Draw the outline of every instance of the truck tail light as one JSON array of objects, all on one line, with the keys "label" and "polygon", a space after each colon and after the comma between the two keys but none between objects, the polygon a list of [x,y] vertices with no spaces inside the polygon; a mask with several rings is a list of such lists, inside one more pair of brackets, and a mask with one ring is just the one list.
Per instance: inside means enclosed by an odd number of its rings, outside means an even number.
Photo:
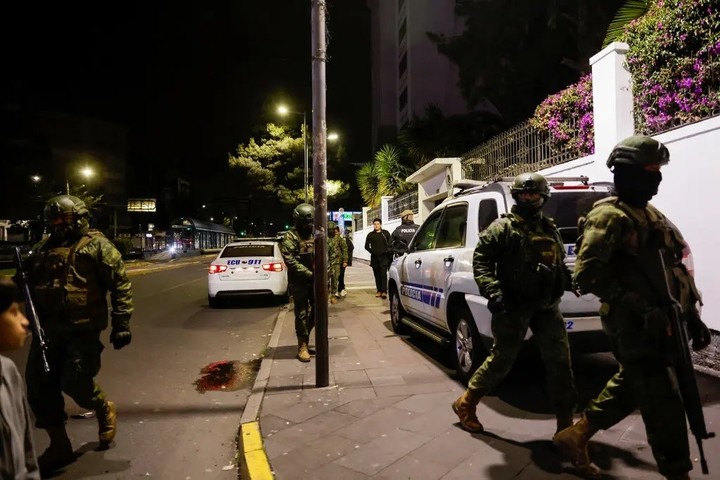
[{"label": "truck tail light", "polygon": [[217,265],[211,264],[208,269],[208,273],[211,274],[219,273],[224,272],[227,270],[227,265]]}]

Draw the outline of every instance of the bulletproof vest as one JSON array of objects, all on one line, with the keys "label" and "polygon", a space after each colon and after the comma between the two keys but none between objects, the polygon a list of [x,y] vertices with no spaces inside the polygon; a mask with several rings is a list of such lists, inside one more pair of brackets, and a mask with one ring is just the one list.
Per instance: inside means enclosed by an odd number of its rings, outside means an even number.
[{"label": "bulletproof vest", "polygon": [[679,301],[684,310],[701,300],[693,278],[682,261],[685,242],[679,231],[666,217],[650,204],[643,210],[636,209],[626,204],[615,197],[608,197],[595,203],[595,206],[611,205],[624,213],[633,221],[634,231],[627,240],[625,247],[628,254],[638,263],[651,265],[659,272],[660,254],[665,268],[665,275],[673,297]]},{"label": "bulletproof vest", "polygon": [[314,264],[314,240],[312,236],[308,239],[303,239],[298,236],[299,242],[299,252],[300,260],[301,264],[313,272]]},{"label": "bulletproof vest", "polygon": [[519,298],[531,300],[542,299],[555,299],[562,295],[564,289],[562,271],[562,256],[561,251],[562,245],[555,232],[555,227],[552,221],[543,216],[538,222],[529,222],[523,221],[513,215],[508,215],[515,234],[511,238],[517,239],[519,234],[519,251],[514,254],[516,266],[510,267],[514,272],[511,286]]},{"label": "bulletproof vest", "polygon": [[[33,262],[31,266],[31,280],[33,297],[41,322],[45,325],[56,323],[80,324],[91,322],[88,308],[92,302],[88,300],[89,296],[98,297],[97,291],[94,296],[88,292],[94,287],[93,283],[79,273],[76,267],[76,252],[83,248],[96,236],[102,234],[92,231],[81,237],[79,241],[69,246],[54,246],[45,248],[46,243],[41,245],[37,254],[33,256]],[[107,312],[101,312],[106,318]]]}]

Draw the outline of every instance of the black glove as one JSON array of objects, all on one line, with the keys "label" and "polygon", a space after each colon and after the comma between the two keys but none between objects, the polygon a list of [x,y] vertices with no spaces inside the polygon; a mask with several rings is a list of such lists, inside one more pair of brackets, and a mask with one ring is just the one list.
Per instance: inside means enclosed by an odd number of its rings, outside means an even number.
[{"label": "black glove", "polygon": [[132,339],[132,335],[130,331],[126,329],[113,328],[110,337],[110,341],[113,345],[114,349],[118,350],[130,344]]},{"label": "black glove", "polygon": [[487,306],[489,311],[494,315],[506,311],[506,306],[502,295],[497,295],[492,297],[488,301]]},{"label": "black glove", "polygon": [[692,339],[692,346],[693,350],[698,351],[702,350],[710,344],[712,339],[712,334],[704,322],[697,315],[691,315],[689,318],[687,323],[689,332]]}]

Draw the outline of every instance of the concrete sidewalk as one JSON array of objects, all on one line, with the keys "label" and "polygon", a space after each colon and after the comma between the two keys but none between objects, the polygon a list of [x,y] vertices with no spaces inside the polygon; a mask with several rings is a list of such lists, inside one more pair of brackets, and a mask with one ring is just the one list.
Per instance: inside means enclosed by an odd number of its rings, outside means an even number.
[{"label": "concrete sidewalk", "polygon": [[[448,375],[447,369],[406,340],[393,334],[389,322],[388,302],[375,298],[371,269],[366,265],[358,263],[347,270],[348,296],[338,304],[329,306],[330,387],[315,389],[315,358],[307,365],[296,360],[297,345],[292,311],[284,311],[279,317],[265,358],[243,416],[240,436],[245,458],[240,470],[245,479],[276,479],[508,479],[531,480],[574,478],[571,466],[556,455],[549,440],[555,429],[555,417],[548,413],[535,413],[510,405],[497,396],[487,396],[478,407],[478,415],[488,432],[473,436],[460,429],[449,405],[465,388]],[[639,415],[633,415],[611,429],[597,434],[592,445],[592,455],[611,479],[659,479]],[[720,420],[720,380],[702,375],[700,379],[708,426],[711,431]],[[720,441],[705,441],[705,450],[710,463],[711,476],[702,476],[697,463],[691,478],[720,478]],[[697,451],[692,438],[691,447],[694,457]]]}]

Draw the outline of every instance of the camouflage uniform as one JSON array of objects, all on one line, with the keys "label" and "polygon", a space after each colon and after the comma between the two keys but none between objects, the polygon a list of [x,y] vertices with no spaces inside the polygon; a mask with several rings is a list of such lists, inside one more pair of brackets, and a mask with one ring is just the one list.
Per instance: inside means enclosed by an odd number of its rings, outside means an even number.
[{"label": "camouflage uniform", "polygon": [[280,245],[280,249],[288,269],[290,288],[293,297],[295,318],[295,330],[298,337],[308,337],[314,326],[314,319],[312,313],[312,309],[314,302],[313,277],[314,247],[314,239],[312,233],[304,239],[295,227],[287,232]]},{"label": "camouflage uniform", "polygon": [[63,390],[82,408],[101,412],[106,404],[105,394],[94,380],[100,369],[100,359],[103,348],[99,333],[108,327],[108,305],[106,297],[110,291],[112,310],[111,314],[113,331],[129,331],[129,322],[133,311],[131,286],[120,253],[101,232],[90,230],[85,219],[79,232],[82,236],[67,242],[56,243],[52,235],[33,247],[33,252],[27,264],[29,280],[41,324],[45,332],[48,346],[47,358],[50,368],[49,375],[43,371],[41,351],[35,337],[31,345],[27,366],[28,399],[36,418],[36,427],[44,428],[62,425],[68,419],[64,409]]},{"label": "camouflage uniform", "polygon": [[597,202],[585,220],[575,268],[575,281],[582,290],[596,295],[603,301],[600,312],[604,329],[613,344],[613,353],[622,366],[597,398],[590,402],[583,415],[595,429],[608,429],[639,408],[645,425],[647,436],[660,472],[667,476],[692,470],[683,402],[667,371],[667,359],[658,339],[662,332],[647,325],[644,317],[647,312],[660,306],[661,299],[653,292],[641,265],[661,272],[658,251],[662,252],[666,269],[665,273],[674,296],[681,302],[683,312],[697,317],[695,305],[699,298],[694,282],[682,262],[682,253],[685,243],[679,231],[654,207],[634,208],[613,197]]},{"label": "camouflage uniform", "polygon": [[577,398],[573,377],[566,329],[558,304],[569,280],[569,272],[564,263],[564,247],[555,224],[540,212],[529,220],[517,215],[514,207],[513,212],[494,222],[482,234],[475,250],[473,262],[475,278],[481,294],[488,299],[502,295],[506,306],[504,311],[493,314],[492,323],[494,342],[489,356],[468,381],[468,389],[477,396],[484,396],[501,382],[512,368],[527,332],[530,327],[545,364],[549,391],[554,401],[556,413],[563,416],[572,415]]},{"label": "camouflage uniform", "polygon": [[[330,286],[330,295],[335,297],[338,293],[338,283],[342,265],[347,264],[348,258],[347,242],[345,240],[341,235],[335,233],[334,235],[328,237],[328,278]],[[334,231],[334,225],[332,230],[328,227],[328,231]]]},{"label": "camouflage uniform", "polygon": [[598,430],[610,428],[636,409],[640,410],[649,442],[660,472],[669,480],[689,480],[690,460],[684,407],[672,367],[675,359],[668,353],[669,319],[665,306],[668,295],[658,289],[658,282],[678,301],[696,350],[706,347],[711,341],[710,332],[700,318],[695,305],[701,300],[692,278],[682,261],[685,242],[680,233],[649,201],[657,192],[662,179],[660,168],[669,162],[669,151],[663,144],[647,136],[631,136],[618,143],[607,160],[607,166],[612,169],[616,196],[596,202],[586,218],[580,220],[574,279],[580,290],[597,295],[601,301],[600,315],[620,368],[604,389],[588,406],[576,424],[557,433],[552,441],[587,478],[602,478],[599,470],[590,462],[587,445],[590,439]]}]

